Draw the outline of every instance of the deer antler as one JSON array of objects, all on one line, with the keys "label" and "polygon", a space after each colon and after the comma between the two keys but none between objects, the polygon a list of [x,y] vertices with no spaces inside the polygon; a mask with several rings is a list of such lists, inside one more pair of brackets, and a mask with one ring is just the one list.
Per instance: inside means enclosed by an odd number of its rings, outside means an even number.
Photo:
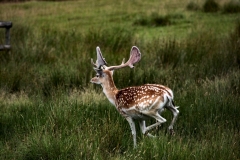
[{"label": "deer antler", "polygon": [[91,63],[93,64],[95,68],[99,69],[101,66],[106,65],[107,65],[107,61],[106,63],[105,58],[103,58],[101,51],[99,47],[96,47],[97,57],[96,63],[93,62],[93,59],[91,59]]},{"label": "deer antler", "polygon": [[122,65],[114,66],[106,67],[106,69],[111,70],[119,69],[124,67],[129,66],[131,68],[135,67],[132,65],[140,61],[141,57],[141,54],[139,50],[136,46],[133,46],[131,50],[129,59],[125,64],[125,60],[124,58],[121,64]]}]

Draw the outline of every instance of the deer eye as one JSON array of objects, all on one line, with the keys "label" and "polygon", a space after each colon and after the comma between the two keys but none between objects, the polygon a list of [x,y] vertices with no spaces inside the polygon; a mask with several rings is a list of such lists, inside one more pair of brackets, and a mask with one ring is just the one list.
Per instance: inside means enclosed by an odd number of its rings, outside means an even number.
[{"label": "deer eye", "polygon": [[104,77],[104,74],[97,73],[96,76],[97,78],[102,77]]}]

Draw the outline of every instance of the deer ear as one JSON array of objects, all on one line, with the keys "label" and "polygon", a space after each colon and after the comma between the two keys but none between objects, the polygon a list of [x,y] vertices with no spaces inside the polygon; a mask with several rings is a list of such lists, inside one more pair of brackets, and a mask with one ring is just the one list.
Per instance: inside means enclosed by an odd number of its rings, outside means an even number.
[{"label": "deer ear", "polygon": [[131,60],[132,64],[139,62],[141,58],[141,54],[139,49],[135,46],[133,46],[130,53]]},{"label": "deer ear", "polygon": [[105,58],[103,58],[101,51],[99,47],[96,47],[97,56],[97,60],[98,68],[100,66],[107,65],[107,61],[106,63]]}]

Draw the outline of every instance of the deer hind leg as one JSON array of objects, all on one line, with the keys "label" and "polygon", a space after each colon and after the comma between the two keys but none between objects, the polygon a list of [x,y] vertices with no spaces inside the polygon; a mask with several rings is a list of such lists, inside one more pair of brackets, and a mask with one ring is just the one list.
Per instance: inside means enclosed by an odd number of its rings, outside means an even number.
[{"label": "deer hind leg", "polygon": [[147,127],[145,127],[145,132],[146,132],[152,129],[157,126],[160,126],[161,124],[166,122],[166,119],[160,116],[160,113],[159,115],[158,110],[154,110],[156,111],[151,111],[141,112],[144,114],[157,120],[157,122]]},{"label": "deer hind leg", "polygon": [[172,111],[173,115],[173,118],[169,127],[168,128],[170,132],[170,134],[174,134],[174,132],[173,127],[177,119],[179,112],[178,108],[177,110],[178,107],[175,107],[173,101],[171,101],[169,105],[170,106],[165,107],[168,109],[171,111]]},{"label": "deer hind leg", "polygon": [[[144,114],[157,120],[158,122],[155,124],[161,123],[159,124],[164,123],[166,122],[166,119],[161,116],[158,111],[159,110],[153,110],[155,111],[151,111],[141,112]],[[155,125],[154,123],[153,125]]]},{"label": "deer hind leg", "polygon": [[137,146],[136,135],[136,131],[135,124],[132,118],[130,117],[126,117],[126,119],[128,122],[130,126],[131,130],[133,136],[134,148]]},{"label": "deer hind leg", "polygon": [[140,128],[142,132],[142,134],[146,135],[150,137],[155,137],[155,136],[149,133],[147,133],[148,131],[157,126],[161,124],[160,122],[159,122],[147,127],[146,126],[145,120],[141,120],[143,121],[139,121]]}]

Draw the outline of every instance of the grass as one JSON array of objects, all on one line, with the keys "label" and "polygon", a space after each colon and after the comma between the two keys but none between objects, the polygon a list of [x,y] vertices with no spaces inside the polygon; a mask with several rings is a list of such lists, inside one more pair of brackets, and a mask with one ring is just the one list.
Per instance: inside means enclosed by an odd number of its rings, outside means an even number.
[{"label": "grass", "polygon": [[[12,51],[0,53],[0,159],[164,159],[239,159],[239,111],[240,78],[239,21],[238,13],[225,14],[221,12],[211,13],[205,13],[199,10],[195,11],[188,11],[186,7],[190,1],[153,1],[149,2],[135,1],[121,1],[113,3],[107,0],[102,1],[63,1],[59,2],[35,1],[20,3],[2,3],[0,7],[0,19],[12,21],[11,38]],[[109,65],[119,64],[123,58],[128,58],[130,49],[134,45],[139,46],[143,57],[133,70],[128,68],[114,72],[114,79],[118,88],[149,83],[157,83],[166,85],[173,89],[175,96],[175,102],[180,108],[180,115],[175,127],[176,135],[172,137],[167,134],[167,128],[172,117],[170,113],[164,111],[163,116],[169,121],[151,132],[159,137],[153,139],[141,135],[137,127],[137,137],[138,145],[137,149],[133,149],[132,135],[128,124],[108,101],[102,92],[101,87],[88,83],[95,74],[90,62],[91,58],[96,58],[95,48],[99,45]],[[172,24],[166,26],[150,25],[132,25],[140,18],[157,18],[166,16]],[[222,0],[220,5],[224,6]]]}]

